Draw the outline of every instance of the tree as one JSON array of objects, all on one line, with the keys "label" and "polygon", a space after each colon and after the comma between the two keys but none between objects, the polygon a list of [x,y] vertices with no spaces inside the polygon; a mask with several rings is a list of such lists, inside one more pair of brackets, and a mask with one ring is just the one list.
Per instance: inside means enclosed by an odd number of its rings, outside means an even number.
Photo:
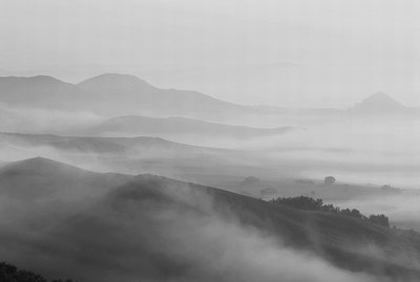
[{"label": "tree", "polygon": [[310,197],[302,196],[298,196],[300,197],[285,198],[281,198],[273,199],[272,202],[276,204],[281,204],[289,206],[300,209],[309,210],[319,210],[323,207],[323,203],[322,199],[314,199]]},{"label": "tree", "polygon": [[335,183],[336,181],[335,177],[331,176],[328,176],[324,178],[324,183],[327,185],[331,185]]},{"label": "tree", "polygon": [[382,214],[380,215],[370,215],[368,219],[371,222],[375,224],[381,225],[382,226],[389,227],[389,218]]},{"label": "tree", "polygon": [[319,211],[332,213],[337,215],[355,218],[367,222],[379,225],[390,228],[388,216],[387,218],[384,214],[379,215],[371,215],[368,217],[362,214],[359,210],[355,209],[348,209],[350,208],[341,209],[337,207],[332,204],[324,204],[322,199],[315,199],[310,197],[302,196],[297,197],[280,198],[272,199],[271,202],[276,205],[284,205],[298,209],[306,210],[311,211]]},{"label": "tree", "polygon": [[47,282],[47,280],[41,276],[37,274],[27,271],[23,270],[19,270],[16,266],[12,265],[3,262],[1,263],[0,264],[0,281],[5,282]]}]

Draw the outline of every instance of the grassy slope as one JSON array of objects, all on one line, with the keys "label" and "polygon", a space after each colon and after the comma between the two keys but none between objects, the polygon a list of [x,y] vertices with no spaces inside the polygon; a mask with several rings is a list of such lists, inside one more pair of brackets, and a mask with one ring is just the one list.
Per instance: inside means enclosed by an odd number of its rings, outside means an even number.
[{"label": "grassy slope", "polygon": [[[365,271],[377,274],[384,273],[392,277],[420,275],[420,271],[403,264],[399,261],[393,261],[393,257],[404,255],[413,259],[418,259],[420,254],[420,237],[413,237],[390,229],[375,225],[353,218],[328,213],[298,210],[284,206],[278,207],[264,201],[215,188],[191,184],[191,190],[200,190],[211,196],[214,200],[216,210],[227,216],[232,214],[245,224],[254,226],[263,231],[274,235],[288,244],[294,247],[313,251],[324,256],[330,261],[338,266],[355,271]],[[138,178],[135,182],[125,187],[125,192],[130,191],[130,197],[141,199],[143,193],[154,194],[158,197],[166,194],[165,189],[171,189],[183,187],[185,183],[159,177],[147,176]],[[381,250],[381,256],[374,253],[362,253],[363,248],[374,245]]]},{"label": "grassy slope", "polygon": [[[147,258],[145,265],[153,264],[160,265],[155,271],[173,273],[183,269],[164,248],[157,252],[153,246],[136,238],[147,237],[149,233],[161,231],[155,217],[146,215],[152,206],[156,212],[166,211],[169,207],[177,212],[172,221],[183,220],[182,215],[192,212],[203,218],[215,211],[221,218],[237,220],[245,226],[252,226],[262,233],[271,235],[289,246],[312,252],[325,258],[334,264],[345,269],[385,275],[396,279],[420,276],[420,272],[414,263],[420,256],[420,241],[418,237],[377,226],[353,218],[319,212],[302,211],[286,207],[278,207],[264,201],[215,188],[192,184],[152,175],[142,175],[135,177],[107,174],[94,174],[48,160],[38,158],[12,164],[3,168],[0,172],[0,184],[3,199],[10,195],[10,190],[14,188],[20,190],[17,196],[28,203],[33,200],[23,197],[25,189],[29,190],[44,187],[51,188],[43,194],[43,199],[48,199],[48,195],[54,191],[77,189],[88,191],[92,188],[94,198],[91,207],[72,205],[72,212],[42,224],[44,217],[49,218],[49,213],[40,213],[42,217],[33,219],[39,224],[31,227],[31,232],[39,232],[46,236],[34,240],[19,229],[15,236],[10,228],[1,238],[16,246],[15,252],[26,252],[28,246],[37,251],[29,264],[24,266],[39,272],[50,271],[45,261],[37,261],[38,256],[44,254],[53,254],[52,267],[58,271],[66,267],[62,265],[74,259],[77,265],[70,268],[79,273],[76,277],[70,273],[62,273],[77,278],[87,271],[94,273],[118,265],[118,256],[126,257]],[[45,201],[42,206],[35,205],[28,208],[46,208],[49,202]],[[109,253],[113,254],[112,259],[102,261]],[[19,259],[15,257],[13,263],[19,263]],[[369,252],[374,246],[377,251]],[[32,259],[25,257],[26,263]],[[101,184],[105,189],[101,193]],[[211,209],[206,205],[211,202]],[[56,275],[62,272],[51,272]]]}]

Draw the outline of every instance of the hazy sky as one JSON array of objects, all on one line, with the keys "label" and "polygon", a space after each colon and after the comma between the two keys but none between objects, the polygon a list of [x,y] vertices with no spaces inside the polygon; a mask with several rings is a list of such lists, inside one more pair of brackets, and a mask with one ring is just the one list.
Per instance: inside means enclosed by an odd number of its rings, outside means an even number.
[{"label": "hazy sky", "polygon": [[0,74],[49,74],[71,82],[104,72],[120,72],[137,74],[158,86],[198,90],[222,99],[247,104],[265,104],[293,106],[344,106],[349,105],[379,90],[384,91],[408,105],[420,105],[420,1],[410,0],[182,0],[0,0]]}]

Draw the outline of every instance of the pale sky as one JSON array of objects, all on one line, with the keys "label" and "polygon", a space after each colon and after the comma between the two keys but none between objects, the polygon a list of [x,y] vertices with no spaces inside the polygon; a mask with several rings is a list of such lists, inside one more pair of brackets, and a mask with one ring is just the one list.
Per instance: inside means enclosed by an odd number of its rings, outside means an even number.
[{"label": "pale sky", "polygon": [[245,104],[265,104],[281,106],[345,107],[377,91],[384,91],[405,104],[420,106],[420,1],[410,0],[121,0],[0,0],[0,75],[24,75],[49,74],[72,83],[103,72],[118,72],[135,74],[160,87],[196,90],[229,101]]}]

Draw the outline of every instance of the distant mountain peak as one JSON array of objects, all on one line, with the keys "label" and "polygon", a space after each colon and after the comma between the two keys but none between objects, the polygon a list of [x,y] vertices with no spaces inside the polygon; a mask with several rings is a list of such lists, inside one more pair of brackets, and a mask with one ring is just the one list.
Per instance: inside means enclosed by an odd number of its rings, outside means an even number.
[{"label": "distant mountain peak", "polygon": [[91,78],[89,79],[126,79],[139,80],[139,78],[134,75],[129,74],[113,73],[105,73],[98,75]]},{"label": "distant mountain peak", "polygon": [[60,81],[60,80],[54,77],[47,75],[35,75],[37,76],[32,76],[27,78],[34,80],[51,81]]},{"label": "distant mountain peak", "polygon": [[367,103],[386,104],[390,104],[399,106],[403,106],[403,105],[391,97],[387,94],[383,92],[377,92],[368,97],[369,98],[364,99],[362,103]]},{"label": "distant mountain peak", "polygon": [[141,85],[150,87],[154,87],[152,85],[136,76],[128,74],[110,73],[105,73],[85,80],[79,83],[79,86],[85,86],[91,84],[99,84],[108,86],[111,85],[115,86],[118,85]]},{"label": "distant mountain peak", "polygon": [[8,76],[0,77],[0,79],[7,80],[24,80],[36,82],[41,83],[66,83],[52,76],[46,75],[37,75],[35,76]]},{"label": "distant mountain peak", "polygon": [[61,171],[62,172],[66,171],[79,172],[84,171],[77,167],[67,164],[50,159],[38,156],[40,157],[36,157],[22,160],[9,163],[2,167],[0,171],[19,170],[24,170],[28,172],[30,171],[45,172]]},{"label": "distant mountain peak", "polygon": [[404,105],[399,102],[391,97],[387,94],[383,92],[377,92],[372,95],[368,97],[361,102],[357,104],[353,107],[353,110],[364,112],[391,112],[402,111],[408,109]]}]

